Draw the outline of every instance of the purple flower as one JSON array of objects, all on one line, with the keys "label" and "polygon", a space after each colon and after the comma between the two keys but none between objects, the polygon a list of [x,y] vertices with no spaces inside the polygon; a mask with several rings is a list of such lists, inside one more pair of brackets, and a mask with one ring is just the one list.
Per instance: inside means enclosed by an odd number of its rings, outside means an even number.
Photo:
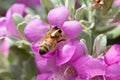
[{"label": "purple flower", "polygon": [[119,80],[120,78],[120,73],[119,75],[120,69],[120,63],[119,65],[120,61],[120,45],[118,44],[114,44],[106,53],[104,57],[104,60],[107,65],[106,72],[106,77],[110,80]]},{"label": "purple flower", "polygon": [[74,61],[72,62],[71,63],[76,70],[78,74],[81,79],[86,79],[84,80],[89,79],[93,80],[90,78],[94,78],[97,77],[98,79],[98,76],[102,76],[105,75],[106,66],[105,65],[102,60],[97,58],[93,58],[90,56],[84,56],[80,57]]},{"label": "purple flower", "polygon": [[49,29],[49,25],[42,21],[43,20],[36,19],[34,19],[30,21],[25,28],[24,33],[26,38],[31,42],[36,42],[45,35],[45,34]]},{"label": "purple flower", "polygon": [[4,17],[0,17],[0,37],[2,37],[6,36],[7,32],[5,22],[5,18]]},{"label": "purple flower", "polygon": [[78,0],[76,0],[75,5],[76,10],[77,9],[81,7],[81,5]]},{"label": "purple flower", "polygon": [[70,21],[66,21],[69,15],[69,11],[68,8],[67,8],[63,6],[59,6],[61,7],[57,7],[51,10],[49,11],[51,12],[49,12],[47,17],[50,24],[51,25],[56,25],[65,32],[66,35],[71,39],[73,39],[77,37],[80,33],[82,28],[79,22],[75,20]]},{"label": "purple flower", "polygon": [[104,57],[104,59],[107,65],[113,65],[111,64],[119,63],[120,61],[120,45],[116,44],[114,44],[106,53]]},{"label": "purple flower", "polygon": [[19,37],[20,37],[20,35],[13,21],[12,15],[15,13],[17,13],[23,16],[25,14],[24,9],[25,11],[25,5],[21,4],[15,4],[11,6],[8,10],[6,14],[5,20],[5,24],[8,34],[9,35],[13,35]]},{"label": "purple flower", "polygon": [[8,40],[4,39],[0,45],[0,51],[5,57],[7,55],[9,51],[10,43]]},{"label": "purple flower", "polygon": [[120,65],[118,64],[112,64],[112,65],[107,67],[106,71],[106,75],[109,80],[120,80]]},{"label": "purple flower", "polygon": [[[79,41],[75,40],[75,38],[79,35],[81,31],[81,27],[80,23],[74,20],[72,21],[64,21],[67,20],[69,14],[69,10],[65,7],[63,6],[59,6],[61,7],[57,7],[51,10],[50,11],[48,14],[48,20],[50,24],[50,26],[57,26],[64,32],[68,39],[67,40],[65,43],[58,45],[55,51],[51,53],[48,53],[44,55],[42,55],[42,57],[48,57],[55,56],[55,62],[57,65],[61,65],[67,62],[72,59],[73,56],[73,61],[75,57],[77,57],[76,55],[82,56],[80,55],[84,54],[84,49],[85,51],[83,44]],[[32,46],[33,46],[33,52],[36,54],[34,55],[39,54],[39,46],[41,45],[38,45],[38,46],[34,44],[35,43],[41,39],[45,34],[48,30],[50,28],[49,25],[40,20],[36,19],[32,19],[34,20],[30,21],[24,30],[24,33],[26,37],[29,41],[33,43]],[[79,49],[80,47],[82,49]],[[81,53],[79,52],[80,50],[81,52]],[[77,48],[78,46],[79,48]],[[41,57],[41,55],[39,56]]]},{"label": "purple flower", "polygon": [[113,5],[116,6],[120,6],[120,0],[114,0],[114,1]]},{"label": "purple flower", "polygon": [[40,6],[40,0],[16,0],[16,3],[20,3],[24,4],[29,7],[38,6]]},{"label": "purple flower", "polygon": [[[57,64],[56,66],[55,57],[57,56],[53,56],[49,58],[47,58],[41,57],[37,51],[38,47],[36,46],[32,46],[33,51],[35,54],[35,61],[38,68],[40,72],[41,73],[37,76],[36,80],[49,80],[53,79],[58,80],[75,80],[73,79],[78,80],[74,78],[77,78],[77,73],[75,69],[71,64],[67,63],[64,64],[59,66]],[[79,54],[75,55],[74,57],[78,55],[81,55]]]},{"label": "purple flower", "polygon": [[48,72],[40,74],[37,76],[36,80],[76,80],[77,76],[76,70],[73,68],[75,67],[73,67],[68,63],[63,65],[62,65],[56,68],[58,69],[51,72]]}]

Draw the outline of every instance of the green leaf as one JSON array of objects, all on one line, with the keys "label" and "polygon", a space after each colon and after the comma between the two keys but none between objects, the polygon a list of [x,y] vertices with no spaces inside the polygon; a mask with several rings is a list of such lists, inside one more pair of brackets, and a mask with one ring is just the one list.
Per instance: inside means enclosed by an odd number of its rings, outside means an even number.
[{"label": "green leaf", "polygon": [[2,8],[6,10],[14,3],[14,0],[0,0],[0,8]]},{"label": "green leaf", "polygon": [[28,14],[24,17],[24,21],[29,22],[33,17],[33,15],[32,14]]},{"label": "green leaf", "polygon": [[15,55],[17,59],[18,58],[21,62],[22,61],[26,60],[31,56],[29,52],[31,50],[27,50],[23,48],[19,48],[18,46],[14,45],[10,47],[10,53]]},{"label": "green leaf", "polygon": [[91,53],[92,49],[92,37],[91,33],[92,35],[91,31],[87,30],[82,30],[82,32],[80,34],[79,39],[84,39],[86,41],[86,45],[89,53]]},{"label": "green leaf", "polygon": [[88,47],[87,49],[87,44],[85,39],[81,39],[80,42],[84,45],[85,49],[85,54],[89,54]]},{"label": "green leaf", "polygon": [[27,7],[26,9],[25,7],[25,12],[28,14],[35,15],[35,11],[31,8]]},{"label": "green leaf", "polygon": [[18,47],[19,48],[23,48],[30,51],[31,47],[30,48],[31,45],[32,44],[25,40],[21,40],[16,42]]},{"label": "green leaf", "polygon": [[116,16],[114,18],[112,22],[116,22],[120,21],[120,12],[118,12]]},{"label": "green leaf", "polygon": [[65,4],[66,8],[67,6],[69,10],[74,9],[75,5],[75,0],[66,0]]},{"label": "green leaf", "polygon": [[14,22],[16,26],[23,21],[23,17],[19,14],[18,13],[14,13],[12,16]]},{"label": "green leaf", "polygon": [[87,30],[89,30],[95,27],[93,26],[96,24],[92,23],[88,22],[90,21],[80,20],[80,22],[83,28]]},{"label": "green leaf", "polygon": [[107,38],[106,35],[102,34],[101,34],[97,36],[94,41],[93,50],[93,54],[94,56],[98,56],[102,54],[100,53],[103,53],[106,49],[107,42]]},{"label": "green leaf", "polygon": [[10,64],[17,64],[19,61],[17,57],[13,52],[12,54],[10,50],[8,57],[8,60]]},{"label": "green leaf", "polygon": [[[113,24],[108,23],[110,24],[108,25],[104,25],[101,23],[103,25],[96,25],[95,28],[96,32],[100,33],[104,33],[115,28],[116,26]],[[106,22],[106,24],[107,24],[107,23]]]},{"label": "green leaf", "polygon": [[13,79],[13,77],[11,73],[8,69],[0,69],[0,80],[9,80]]},{"label": "green leaf", "polygon": [[108,39],[114,39],[120,36],[120,26],[116,26],[115,28],[105,33]]},{"label": "green leaf", "polygon": [[51,0],[52,3],[56,6],[63,5],[65,0],[64,1],[62,0]]},{"label": "green leaf", "polygon": [[9,64],[8,59],[7,61],[7,56],[3,55],[0,51],[0,70],[2,68],[6,68]]},{"label": "green leaf", "polygon": [[114,6],[112,7],[111,8],[111,9],[106,16],[107,17],[110,19],[113,18],[114,19],[116,15],[120,12],[120,6]]},{"label": "green leaf", "polygon": [[88,14],[88,12],[86,8],[84,7],[80,7],[80,8],[76,10],[75,17],[75,19],[79,21],[84,19]]},{"label": "green leaf", "polygon": [[103,14],[109,13],[108,12],[112,6],[112,4],[114,0],[103,0],[103,3],[102,8]]},{"label": "green leaf", "polygon": [[17,26],[19,32],[23,37],[24,35],[24,28],[26,27],[27,23],[23,21],[24,22],[19,23]]},{"label": "green leaf", "polygon": [[22,68],[21,70],[20,66],[16,65],[10,65],[9,67],[11,71],[11,73],[14,79],[19,80],[21,80]]},{"label": "green leaf", "polygon": [[80,2],[82,6],[83,5],[87,6],[87,1],[89,0],[78,0],[79,4]]},{"label": "green leaf", "polygon": [[70,13],[69,17],[70,15],[70,19],[73,19],[74,18],[74,14],[75,8],[74,10],[75,6],[75,0],[66,0],[65,2],[65,6],[69,9]]},{"label": "green leaf", "polygon": [[45,9],[48,14],[49,10],[53,8],[54,6],[54,4],[50,1],[52,0],[40,0],[40,1],[42,5]]},{"label": "green leaf", "polygon": [[35,65],[36,65],[34,61],[34,58],[32,57],[30,58],[29,59],[29,60],[25,62],[23,70],[22,79],[23,80],[30,80],[36,76],[37,74],[37,69]]}]

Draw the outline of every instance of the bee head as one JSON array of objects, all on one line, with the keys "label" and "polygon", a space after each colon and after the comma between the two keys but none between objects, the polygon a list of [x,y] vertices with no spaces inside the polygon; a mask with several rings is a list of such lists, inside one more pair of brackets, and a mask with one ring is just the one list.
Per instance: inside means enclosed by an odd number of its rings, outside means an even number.
[{"label": "bee head", "polygon": [[61,36],[62,31],[56,26],[52,29],[54,30],[51,34],[51,38],[59,38],[57,37]]}]

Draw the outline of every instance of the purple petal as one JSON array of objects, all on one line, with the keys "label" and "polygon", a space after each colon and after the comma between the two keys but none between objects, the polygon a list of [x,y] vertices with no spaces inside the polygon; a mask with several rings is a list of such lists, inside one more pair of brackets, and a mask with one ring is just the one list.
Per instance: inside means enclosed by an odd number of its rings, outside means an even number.
[{"label": "purple petal", "polygon": [[77,40],[73,40],[73,44],[76,48],[75,52],[71,60],[70,59],[71,62],[75,60],[84,55],[85,55],[85,48],[83,44],[79,41]]},{"label": "purple petal", "polygon": [[69,63],[65,63],[67,64],[64,64],[58,67],[56,71],[55,70],[50,78],[50,80],[74,80],[77,76],[77,74],[73,66],[72,67]]},{"label": "purple petal", "polygon": [[102,62],[101,60],[97,59],[91,58],[88,56],[86,57],[84,57],[80,58],[72,63],[75,68],[80,76],[80,77],[84,79],[85,78],[89,77],[90,78],[94,77],[98,75],[105,75],[105,71],[106,67],[105,66]]},{"label": "purple petal", "polygon": [[13,21],[12,16],[14,13],[18,13],[19,14],[24,15],[25,5],[21,4],[15,4],[11,6],[7,12],[6,17],[6,24],[7,30],[11,33],[9,34],[14,35],[20,37],[20,35]]},{"label": "purple petal", "polygon": [[63,6],[60,6],[55,8],[51,10],[49,11],[51,12],[49,12],[47,17],[50,24],[53,25],[58,25],[56,26],[61,27],[68,17],[69,16],[69,12],[68,8],[67,8]]},{"label": "purple petal", "polygon": [[29,7],[40,6],[40,0],[28,0],[30,1],[26,0],[16,0],[17,3],[21,3],[24,4]]},{"label": "purple petal", "polygon": [[57,50],[58,54],[57,52],[56,63],[57,65],[61,65],[69,61],[75,52],[75,48],[76,49],[74,45],[73,45],[71,41],[66,42],[65,44],[58,47],[58,52]]},{"label": "purple petal", "polygon": [[10,42],[8,40],[4,39],[0,45],[0,50],[5,57],[7,54],[8,54],[10,46]]},{"label": "purple petal", "polygon": [[44,74],[39,74],[36,79],[37,80],[49,80],[49,77],[52,75],[49,73],[42,73]]},{"label": "purple petal", "polygon": [[117,78],[116,80],[119,80],[120,78],[120,65],[116,64],[112,64],[114,65],[109,66],[106,71],[106,76],[107,76],[114,79]]},{"label": "purple petal", "polygon": [[85,69],[85,71],[89,76],[90,77],[94,77],[98,75],[105,75],[105,70],[106,68],[102,61],[96,58],[91,58],[91,59],[87,61],[84,65]]},{"label": "purple petal", "polygon": [[81,7],[81,5],[78,0],[76,0],[75,5],[76,10],[77,9]]},{"label": "purple petal", "polygon": [[46,33],[49,28],[49,26],[45,23],[42,21],[38,19],[34,19],[30,21],[27,25],[24,30],[25,37],[31,42],[35,42],[39,40],[41,39],[39,38],[42,38]]},{"label": "purple petal", "polygon": [[92,57],[90,56],[83,56],[77,59],[73,62],[71,63],[76,70],[80,78],[85,79],[87,78],[87,74],[85,73],[84,64],[86,62]]},{"label": "purple petal", "polygon": [[104,59],[107,64],[109,65],[120,62],[120,45],[114,44],[116,45],[114,45],[109,49],[105,55]]},{"label": "purple petal", "polygon": [[80,33],[82,29],[82,28],[79,22],[74,20],[75,21],[67,21],[64,23],[62,28],[66,35],[71,39],[76,38]]},{"label": "purple petal", "polygon": [[49,58],[45,58],[41,57],[39,53],[38,52],[39,47],[38,47],[33,44],[32,45],[32,51],[34,52],[35,58],[35,62],[40,72],[44,72],[53,71],[56,69],[55,58],[54,56],[53,56]]},{"label": "purple petal", "polygon": [[114,0],[114,1],[113,5],[116,6],[120,6],[120,0]]},{"label": "purple petal", "polygon": [[[0,20],[0,37],[6,36],[7,32],[5,22],[4,20]],[[1,17],[0,19],[2,19]]]}]

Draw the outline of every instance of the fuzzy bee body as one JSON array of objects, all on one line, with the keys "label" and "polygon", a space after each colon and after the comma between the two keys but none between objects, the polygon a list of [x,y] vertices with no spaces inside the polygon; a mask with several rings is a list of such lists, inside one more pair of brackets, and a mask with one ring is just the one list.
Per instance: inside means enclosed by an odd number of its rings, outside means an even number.
[{"label": "fuzzy bee body", "polygon": [[62,36],[62,31],[57,27],[53,27],[55,28],[50,29],[46,34],[40,41],[39,54],[42,55],[43,55],[49,52],[54,50],[58,42],[63,41],[61,40]]}]

